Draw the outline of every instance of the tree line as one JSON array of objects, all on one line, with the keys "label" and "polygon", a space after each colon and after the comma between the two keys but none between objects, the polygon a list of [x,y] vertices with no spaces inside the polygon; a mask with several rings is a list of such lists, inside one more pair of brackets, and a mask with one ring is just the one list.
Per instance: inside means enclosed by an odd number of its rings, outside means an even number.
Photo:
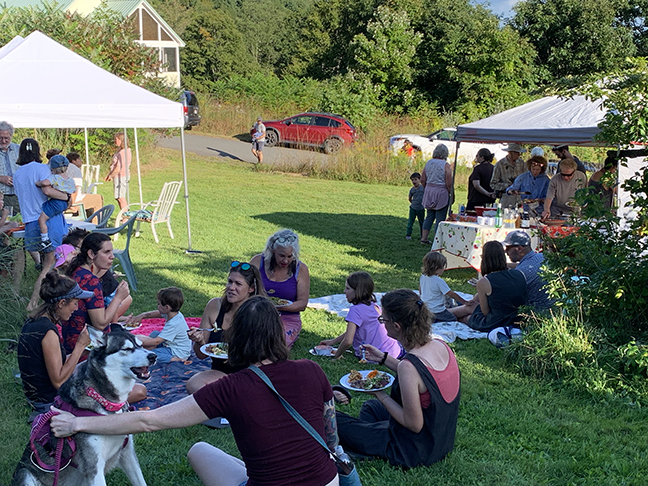
[{"label": "tree line", "polygon": [[181,54],[183,76],[188,85],[203,91],[217,92],[221,83],[262,74],[280,79],[317,80],[357,94],[377,108],[392,113],[408,113],[424,107],[461,113],[468,119],[491,114],[527,101],[557,80],[611,70],[629,57],[644,56],[648,51],[648,35],[644,24],[648,0],[524,0],[516,3],[512,18],[502,19],[483,6],[462,0],[153,0],[154,6],[188,44]]}]

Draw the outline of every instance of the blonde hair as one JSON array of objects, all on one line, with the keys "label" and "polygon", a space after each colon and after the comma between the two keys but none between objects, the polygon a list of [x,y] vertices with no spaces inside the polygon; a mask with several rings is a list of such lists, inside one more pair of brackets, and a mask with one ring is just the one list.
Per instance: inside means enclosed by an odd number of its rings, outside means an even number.
[{"label": "blonde hair", "polygon": [[62,174],[66,172],[68,168],[67,166],[63,166],[59,167],[50,169],[52,174]]},{"label": "blonde hair", "polygon": [[571,169],[572,171],[576,171],[577,169],[577,164],[573,158],[565,158],[560,162],[559,167],[561,174],[565,168],[567,170]]},{"label": "blonde hair", "polygon": [[446,267],[447,263],[446,257],[437,251],[430,251],[422,258],[423,265],[421,269],[422,274],[426,276],[431,276],[435,275],[438,270]]}]

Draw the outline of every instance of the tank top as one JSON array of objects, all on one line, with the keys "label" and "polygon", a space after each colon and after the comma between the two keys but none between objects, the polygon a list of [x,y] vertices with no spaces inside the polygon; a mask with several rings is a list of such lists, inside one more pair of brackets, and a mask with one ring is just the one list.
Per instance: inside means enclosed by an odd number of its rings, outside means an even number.
[{"label": "tank top", "polygon": [[[224,306],[221,305],[215,321],[216,329],[210,332],[208,343],[224,342],[224,331],[222,328],[225,313]],[[236,368],[231,366],[227,360],[212,358],[211,370],[215,370],[220,371],[226,374],[230,374],[244,368]]]},{"label": "tank top", "polygon": [[[286,280],[280,282],[269,279],[266,273],[264,256],[261,256],[260,273],[266,292],[269,297],[276,297],[282,299],[286,299],[294,302],[297,297],[297,281],[300,263],[298,260],[295,273]],[[281,314],[297,314],[299,313],[291,312],[280,311]]]}]

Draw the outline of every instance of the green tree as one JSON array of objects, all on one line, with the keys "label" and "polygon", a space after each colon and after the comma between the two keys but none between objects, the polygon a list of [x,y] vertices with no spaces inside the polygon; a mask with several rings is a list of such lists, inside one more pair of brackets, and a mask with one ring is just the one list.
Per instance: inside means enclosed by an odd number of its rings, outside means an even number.
[{"label": "green tree", "polygon": [[221,78],[236,74],[244,74],[259,70],[258,64],[251,54],[244,36],[236,27],[236,20],[225,10],[207,8],[188,25],[184,33],[184,39],[186,46],[182,52],[182,61],[181,65],[183,74],[189,77],[189,84],[197,83],[209,90],[212,83]]},{"label": "green tree", "polygon": [[5,44],[17,35],[26,36],[36,30],[41,30],[47,25],[47,35],[68,48],[106,70],[133,83],[173,99],[177,99],[177,92],[166,85],[161,78],[149,74],[159,72],[160,67],[157,50],[135,41],[138,37],[131,21],[108,9],[99,9],[89,16],[83,16],[76,13],[67,13],[54,4],[44,4],[40,6],[27,8],[6,8],[0,11],[0,44]]},{"label": "green tree", "polygon": [[631,29],[620,22],[618,18],[622,10],[628,6],[627,0],[526,0],[514,6],[515,14],[510,23],[522,36],[535,46],[538,60],[542,70],[541,74],[546,82],[569,75],[578,75],[611,70],[627,57],[634,55],[636,50]]},{"label": "green tree", "polygon": [[387,6],[383,5],[378,7],[373,18],[367,25],[367,34],[362,33],[355,36],[351,46],[354,51],[355,64],[352,69],[357,73],[363,75],[372,83],[377,86],[387,105],[391,107],[405,105],[412,94],[412,83],[415,71],[412,65],[415,57],[417,47],[421,43],[422,35],[411,28],[410,20],[406,11],[395,12]]},{"label": "green tree", "polygon": [[423,41],[418,47],[419,71],[417,85],[428,92],[431,98],[447,108],[462,110],[468,119],[494,113],[528,100],[528,93],[535,87],[536,73],[532,61],[535,56],[533,48],[513,30],[499,25],[499,19],[488,10],[479,5],[473,5],[467,0],[428,0],[418,28],[423,34]]}]

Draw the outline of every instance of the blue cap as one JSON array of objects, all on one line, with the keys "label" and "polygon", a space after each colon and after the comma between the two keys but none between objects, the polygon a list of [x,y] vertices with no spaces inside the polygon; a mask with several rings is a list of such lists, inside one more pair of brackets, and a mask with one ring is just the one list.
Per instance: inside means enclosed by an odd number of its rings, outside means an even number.
[{"label": "blue cap", "polygon": [[63,295],[55,297],[45,302],[52,303],[62,300],[67,300],[76,298],[77,299],[88,299],[94,296],[94,292],[82,290],[77,283],[71,290],[67,292]]},{"label": "blue cap", "polygon": [[505,240],[502,242],[503,246],[531,246],[531,238],[526,232],[522,231],[514,231],[507,234]]},{"label": "blue cap", "polygon": [[62,167],[68,167],[69,163],[68,159],[64,156],[59,154],[54,156],[50,159],[49,164],[51,169],[54,169]]}]

